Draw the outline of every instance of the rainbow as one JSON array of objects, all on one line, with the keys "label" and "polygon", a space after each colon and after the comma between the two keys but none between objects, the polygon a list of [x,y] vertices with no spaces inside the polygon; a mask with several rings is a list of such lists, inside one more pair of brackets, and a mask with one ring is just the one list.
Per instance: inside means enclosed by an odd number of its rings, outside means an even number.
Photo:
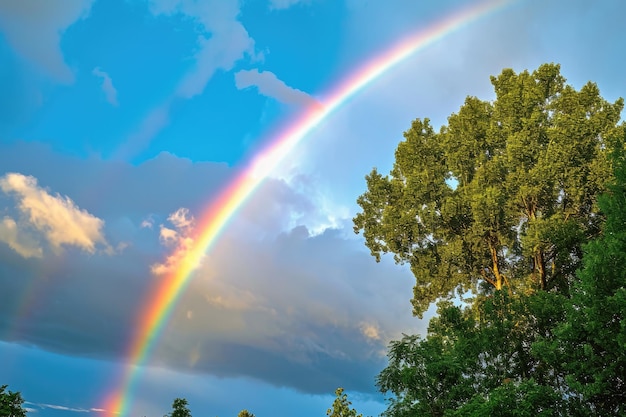
[{"label": "rainbow", "polygon": [[484,2],[455,14],[411,36],[377,57],[348,78],[321,104],[310,108],[254,159],[249,167],[238,175],[207,208],[199,221],[193,247],[186,251],[175,272],[165,277],[148,297],[137,321],[136,332],[126,356],[129,363],[124,374],[113,392],[107,399],[104,407],[108,414],[126,416],[129,411],[133,388],[142,367],[146,362],[166,323],[178,299],[187,286],[204,255],[216,240],[229,221],[260,184],[276,167],[311,131],[349,99],[389,70],[425,47],[481,17],[502,8],[512,1],[503,0]]}]

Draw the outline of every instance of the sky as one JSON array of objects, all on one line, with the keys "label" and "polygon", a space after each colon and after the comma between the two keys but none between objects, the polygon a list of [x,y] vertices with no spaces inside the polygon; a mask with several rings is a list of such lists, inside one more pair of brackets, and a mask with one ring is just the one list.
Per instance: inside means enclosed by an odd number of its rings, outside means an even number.
[{"label": "sky", "polygon": [[[567,81],[578,89],[589,80],[597,83],[603,96],[611,102],[626,94],[623,76],[626,4],[620,0],[523,0],[507,2],[424,46],[343,101],[303,136],[229,219],[214,242],[205,251],[140,364],[128,353],[152,294],[180,264],[179,255],[195,243],[209,206],[312,109],[325,107],[334,93],[399,43],[481,3],[472,1],[341,0],[6,0],[0,2],[0,359],[0,384],[21,392],[31,417],[107,416],[110,396],[123,395],[128,402],[127,415],[153,417],[167,414],[174,397],[186,397],[193,415],[234,416],[244,408],[261,417],[324,416],[337,387],[344,387],[358,412],[376,417],[385,409],[385,397],[376,390],[375,379],[386,363],[386,346],[406,333],[424,334],[431,311],[422,321],[411,315],[412,278],[407,266],[397,265],[387,256],[377,264],[352,226],[357,197],[365,191],[365,176],[374,167],[387,173],[393,165],[394,150],[413,119],[428,117],[437,128],[471,95],[490,101],[495,96],[489,78],[507,68],[532,71],[544,62],[558,62]],[[133,383],[126,387],[124,376],[133,373]]]}]

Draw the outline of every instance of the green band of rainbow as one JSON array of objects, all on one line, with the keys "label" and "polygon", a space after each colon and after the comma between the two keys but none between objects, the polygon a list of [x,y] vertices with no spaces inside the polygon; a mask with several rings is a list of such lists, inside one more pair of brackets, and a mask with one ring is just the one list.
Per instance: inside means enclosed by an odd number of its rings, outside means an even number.
[{"label": "green band of rainbow", "polygon": [[305,136],[350,98],[390,69],[428,45],[479,18],[502,8],[512,2],[508,1],[491,1],[481,3],[445,19],[417,33],[379,56],[363,67],[341,84],[324,104],[310,109],[275,140],[253,162],[250,167],[241,173],[212,203],[206,210],[199,221],[193,247],[186,255],[175,272],[164,279],[153,293],[149,295],[137,323],[135,336],[130,346],[126,357],[130,363],[120,381],[107,399],[104,407],[109,415],[115,414],[124,416],[128,414],[133,387],[141,368],[145,364],[169,317],[174,306],[191,279],[193,270],[197,267],[204,254],[208,251],[228,222],[259,185]]}]

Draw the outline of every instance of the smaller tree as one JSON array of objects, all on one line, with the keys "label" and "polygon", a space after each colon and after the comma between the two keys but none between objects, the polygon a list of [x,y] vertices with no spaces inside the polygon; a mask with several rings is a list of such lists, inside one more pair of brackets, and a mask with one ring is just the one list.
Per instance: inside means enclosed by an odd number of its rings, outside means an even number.
[{"label": "smaller tree", "polygon": [[188,401],[183,398],[177,398],[172,402],[172,407],[173,411],[170,413],[165,415],[164,417],[192,417],[191,413],[188,407]]},{"label": "smaller tree", "polygon": [[249,412],[249,411],[245,409],[241,411],[240,411],[238,415],[238,417],[255,417],[255,415],[254,414]]},{"label": "smaller tree", "polygon": [[328,417],[362,417],[362,414],[357,414],[357,411],[354,409],[349,409],[352,403],[348,400],[347,396],[344,392],[343,388],[337,388],[335,392],[336,398],[333,403],[332,409],[328,409],[326,413]]},{"label": "smaller tree", "polygon": [[0,388],[0,417],[26,417],[26,413],[22,406],[24,402],[19,392],[14,392],[6,390],[8,386],[3,384]]}]

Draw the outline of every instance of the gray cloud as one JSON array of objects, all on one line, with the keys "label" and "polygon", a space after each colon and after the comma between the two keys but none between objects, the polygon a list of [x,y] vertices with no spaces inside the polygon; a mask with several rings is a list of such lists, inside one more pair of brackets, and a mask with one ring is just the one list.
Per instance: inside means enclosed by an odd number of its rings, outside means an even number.
[{"label": "gray cloud", "polygon": [[[348,228],[327,231],[312,237],[304,225],[298,227],[298,214],[316,211],[316,203],[281,180],[269,180],[252,196],[212,248],[179,302],[151,360],[155,364],[178,370],[222,376],[245,376],[307,392],[326,393],[339,386],[372,392],[374,376],[384,364],[382,353],[389,339],[413,328],[410,312],[411,277],[407,270],[385,263],[377,265]],[[117,162],[85,161],[55,154],[41,145],[18,143],[1,147],[0,166],[46,178],[46,185],[74,199],[80,205],[106,221],[106,232],[111,242],[128,242],[128,247],[113,259],[102,254],[80,257],[73,248],[56,257],[23,258],[5,245],[0,245],[0,297],[0,336],[3,340],[34,345],[50,351],[97,358],[122,359],[135,332],[133,325],[150,289],[165,277],[152,275],[150,266],[166,258],[172,249],[159,245],[159,229],[140,226],[148,218],[156,224],[188,225],[188,214],[169,216],[181,207],[189,207],[189,214],[200,219],[202,209],[234,172],[223,165],[195,163],[166,154],[135,167]],[[367,326],[377,329],[379,337],[373,337]],[[14,155],[30,155],[21,160]]]},{"label": "gray cloud", "polygon": [[54,2],[34,0],[22,0],[18,1],[0,1],[0,28],[8,41],[18,53],[31,62],[39,66],[52,77],[62,82],[70,82],[74,79],[72,72],[65,63],[60,46],[60,38],[63,31],[77,20],[89,12],[93,0],[68,0],[61,2]]},{"label": "gray cloud", "polygon": [[114,106],[118,106],[117,91],[114,86],[111,78],[108,73],[104,72],[99,67],[95,67],[92,72],[93,74],[101,79],[101,87],[104,93],[107,100],[110,104]]},{"label": "gray cloud", "polygon": [[256,87],[259,93],[265,96],[273,98],[282,103],[303,106],[310,106],[321,105],[318,101],[303,91],[288,86],[273,73],[268,71],[259,71],[257,68],[252,70],[242,70],[235,73],[235,84],[238,89],[244,89],[252,87]]}]

